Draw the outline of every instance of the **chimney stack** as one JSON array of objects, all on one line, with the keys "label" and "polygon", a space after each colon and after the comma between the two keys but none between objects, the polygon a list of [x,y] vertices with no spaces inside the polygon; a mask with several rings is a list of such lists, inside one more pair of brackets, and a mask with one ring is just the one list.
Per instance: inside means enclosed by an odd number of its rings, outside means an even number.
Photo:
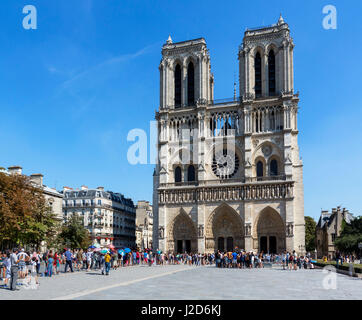
[{"label": "chimney stack", "polygon": [[41,174],[34,174],[30,175],[30,180],[34,183],[41,187],[43,186],[43,175]]},{"label": "chimney stack", "polygon": [[18,166],[10,166],[12,167],[8,167],[8,172],[11,174],[17,174],[21,175],[22,173],[22,167]]},{"label": "chimney stack", "polygon": [[97,187],[97,190],[104,191],[104,187]]},{"label": "chimney stack", "polygon": [[81,190],[88,190],[88,187],[83,185],[81,186]]}]

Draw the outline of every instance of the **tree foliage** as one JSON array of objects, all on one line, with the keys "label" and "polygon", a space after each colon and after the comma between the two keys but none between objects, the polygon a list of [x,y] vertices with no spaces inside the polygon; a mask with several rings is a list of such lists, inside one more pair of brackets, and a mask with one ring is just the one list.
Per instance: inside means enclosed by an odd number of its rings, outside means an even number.
[{"label": "tree foliage", "polygon": [[0,172],[0,243],[14,243],[21,246],[28,245],[39,246],[42,241],[51,241],[55,236],[57,225],[57,220],[46,200],[41,189],[33,185],[28,177],[21,175],[10,175]]},{"label": "tree foliage", "polygon": [[88,248],[91,244],[91,240],[89,232],[84,226],[83,219],[77,215],[71,215],[68,219],[64,224],[61,232],[58,237],[58,246],[61,246],[73,249],[81,248],[84,249]]},{"label": "tree foliage", "polygon": [[305,216],[305,239],[306,251],[309,252],[314,251],[315,249],[315,240],[316,224],[315,220],[311,217],[307,216]]},{"label": "tree foliage", "polygon": [[342,223],[342,230],[340,236],[335,239],[335,245],[340,252],[347,254],[359,253],[358,243],[362,243],[362,217],[358,217],[354,219],[348,225],[344,220]]}]

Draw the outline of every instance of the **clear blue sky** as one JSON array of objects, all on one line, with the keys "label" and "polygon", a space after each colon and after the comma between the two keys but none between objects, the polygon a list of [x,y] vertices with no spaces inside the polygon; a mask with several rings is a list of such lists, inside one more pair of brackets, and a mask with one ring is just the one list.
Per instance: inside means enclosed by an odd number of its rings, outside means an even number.
[{"label": "clear blue sky", "polygon": [[[120,192],[136,201],[141,199],[152,200],[152,182],[153,165],[132,166],[127,163],[127,150],[130,144],[125,140],[130,129],[141,128],[147,131],[159,102],[159,76],[158,69],[161,47],[170,33],[175,42],[204,36],[210,49],[212,68],[215,78],[215,98],[232,97],[234,76],[238,71],[237,51],[246,27],[268,25],[277,22],[280,12],[290,26],[295,45],[295,90],[301,93],[299,122],[301,154],[304,162],[305,214],[318,218],[321,207],[326,210],[341,204],[356,214],[362,214],[362,173],[360,169],[362,156],[361,57],[362,53],[361,28],[362,4],[361,0],[260,1],[162,0],[111,0],[107,1],[85,0],[70,1],[58,0],[7,0],[0,3],[0,166],[21,165],[25,174],[44,173],[46,185],[60,189],[64,186],[78,187],[83,184],[92,187],[103,186],[107,189]],[[336,6],[338,15],[338,30],[325,30],[322,26],[322,8],[330,3]],[[22,26],[23,15],[22,8],[28,4],[36,5],[38,13],[38,30],[25,30]]]}]

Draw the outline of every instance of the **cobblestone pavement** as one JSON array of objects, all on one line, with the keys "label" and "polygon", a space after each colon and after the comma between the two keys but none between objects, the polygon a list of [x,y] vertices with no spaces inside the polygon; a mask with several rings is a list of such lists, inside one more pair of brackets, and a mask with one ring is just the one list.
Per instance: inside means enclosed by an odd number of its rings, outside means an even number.
[{"label": "cobblestone pavement", "polygon": [[[20,290],[13,292],[6,289],[0,289],[0,300],[11,299],[113,299],[119,300],[136,299],[169,299],[173,300],[196,299],[309,299],[362,299],[362,280],[334,273],[329,275],[320,270],[303,270],[294,271],[282,270],[278,267],[246,270],[234,269],[218,269],[213,266],[195,267],[180,265],[171,265],[169,266],[138,266],[125,268],[114,271],[108,276],[102,276],[99,271],[81,272],[62,274],[48,278],[40,278],[40,285],[37,289],[20,286]],[[336,289],[326,289],[326,285],[333,288],[335,278]]]}]

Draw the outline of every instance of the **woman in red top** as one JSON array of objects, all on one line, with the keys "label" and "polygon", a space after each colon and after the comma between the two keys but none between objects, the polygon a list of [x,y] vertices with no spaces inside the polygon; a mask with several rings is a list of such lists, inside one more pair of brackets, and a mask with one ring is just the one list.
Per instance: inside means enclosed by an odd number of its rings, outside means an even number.
[{"label": "woman in red top", "polygon": [[60,265],[60,261],[57,251],[54,256],[54,260],[53,264],[56,271],[56,274],[59,274]]}]

